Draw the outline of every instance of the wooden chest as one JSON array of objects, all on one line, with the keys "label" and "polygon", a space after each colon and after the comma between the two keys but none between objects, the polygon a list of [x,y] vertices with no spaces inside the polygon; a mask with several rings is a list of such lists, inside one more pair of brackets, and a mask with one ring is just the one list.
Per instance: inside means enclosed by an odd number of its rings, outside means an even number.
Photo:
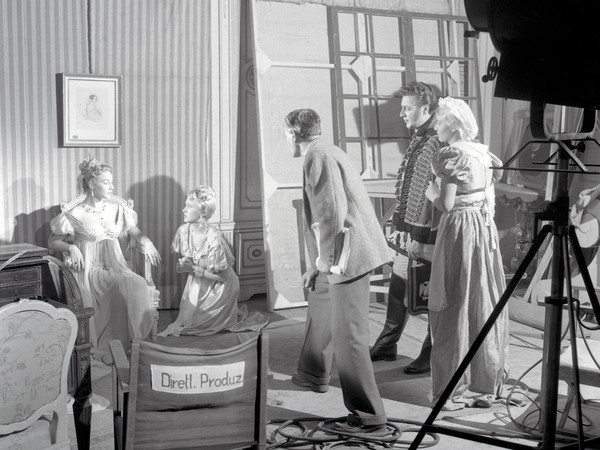
[{"label": "wooden chest", "polygon": [[16,255],[16,259],[6,265],[0,272],[0,305],[22,298],[34,298],[42,296],[42,266],[45,262],[43,257],[49,254],[48,249],[28,244],[12,244],[0,246],[0,268]]}]

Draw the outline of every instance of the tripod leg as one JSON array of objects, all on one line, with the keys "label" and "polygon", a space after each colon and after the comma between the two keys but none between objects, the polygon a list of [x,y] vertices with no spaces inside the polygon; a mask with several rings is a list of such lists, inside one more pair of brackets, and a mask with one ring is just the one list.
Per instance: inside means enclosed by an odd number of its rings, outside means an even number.
[{"label": "tripod leg", "polygon": [[500,299],[490,316],[475,339],[472,345],[454,374],[437,402],[409,448],[413,450],[417,449],[425,436],[428,427],[432,424],[447,400],[451,395],[455,387],[489,332],[511,296],[546,237],[552,228],[550,225],[545,225],[535,239],[532,245]]},{"label": "tripod leg", "polygon": [[[584,448],[583,417],[582,413],[580,389],[580,380],[578,366],[578,360],[576,340],[576,333],[577,335],[575,312],[573,306],[571,279],[571,272],[568,253],[568,241],[566,237],[563,241],[563,253],[564,265],[566,269],[567,299],[567,303],[569,315],[569,327],[571,343],[573,369],[574,377],[572,391],[574,391],[576,396],[577,428],[578,441],[581,448]],[[586,265],[579,270],[587,270]]]},{"label": "tripod leg", "polygon": [[564,295],[564,286],[565,268],[563,258],[563,248],[566,237],[567,227],[555,223],[552,227],[553,237],[553,261],[551,273],[551,295],[545,298],[544,344],[543,353],[541,406],[543,441],[542,448],[554,449],[556,440],[556,426],[558,390],[558,379],[560,356],[561,328],[563,312],[563,306],[566,302]]},{"label": "tripod leg", "polygon": [[569,226],[569,235],[572,245],[573,252],[585,285],[597,323],[600,324],[600,306],[592,280],[587,269],[587,264],[579,243],[574,226]]}]

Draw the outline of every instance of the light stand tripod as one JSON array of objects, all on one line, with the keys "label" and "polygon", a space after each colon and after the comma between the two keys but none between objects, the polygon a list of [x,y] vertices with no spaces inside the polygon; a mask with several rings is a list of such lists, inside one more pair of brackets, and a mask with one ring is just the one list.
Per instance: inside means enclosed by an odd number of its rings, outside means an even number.
[{"label": "light stand tripod", "polygon": [[[600,325],[600,307],[574,227],[569,222],[568,173],[574,173],[568,169],[571,160],[581,168],[581,163],[565,141],[549,140],[558,145],[557,158],[557,177],[553,200],[539,218],[553,222],[542,228],[493,311],[454,374],[409,448],[416,450],[427,432],[439,433],[506,448],[517,449],[541,448],[545,450],[554,450],[556,441],[556,418],[558,379],[560,358],[560,338],[563,306],[567,304],[571,327],[572,353],[577,403],[578,442],[560,448],[571,449],[600,448],[600,437],[586,438],[583,434],[578,364],[575,336],[575,313],[571,296],[570,271],[568,257],[568,243],[570,242],[597,320]],[[491,329],[546,238],[551,232],[553,239],[553,253],[551,271],[551,295],[545,298],[546,307],[545,318],[542,383],[542,402],[543,440],[540,447],[526,445],[434,425],[433,422],[452,393],[468,366]],[[564,296],[564,285],[565,273],[567,284],[567,297]],[[504,165],[508,166],[521,150]]]}]

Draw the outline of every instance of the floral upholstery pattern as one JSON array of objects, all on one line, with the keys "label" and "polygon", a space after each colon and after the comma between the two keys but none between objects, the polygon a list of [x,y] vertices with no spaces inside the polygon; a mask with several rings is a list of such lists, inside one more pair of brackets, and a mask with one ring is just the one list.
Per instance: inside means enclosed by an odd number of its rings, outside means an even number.
[{"label": "floral upholstery pattern", "polygon": [[[56,321],[48,321],[46,313],[36,312],[25,312],[13,316],[4,322],[0,334],[0,378],[4,380],[0,389],[0,423],[5,424],[25,419],[44,404],[55,400],[59,394],[62,365],[70,331],[69,326]],[[31,355],[26,360],[22,355]]]},{"label": "floral upholstery pattern", "polygon": [[[63,427],[58,429],[57,433],[66,436],[67,398],[66,377],[78,323],[73,313],[65,309],[57,309],[47,303],[28,300],[24,300],[17,304],[8,304],[0,309],[0,448],[32,448],[26,443],[22,429],[40,435],[35,439],[42,448],[50,448],[51,443],[47,439],[43,445],[39,440],[40,436],[51,437],[52,426]],[[6,439],[12,440],[10,446],[6,447]],[[44,307],[38,311],[39,303]],[[51,425],[52,420],[58,423]],[[56,441],[56,435],[51,438]]]}]

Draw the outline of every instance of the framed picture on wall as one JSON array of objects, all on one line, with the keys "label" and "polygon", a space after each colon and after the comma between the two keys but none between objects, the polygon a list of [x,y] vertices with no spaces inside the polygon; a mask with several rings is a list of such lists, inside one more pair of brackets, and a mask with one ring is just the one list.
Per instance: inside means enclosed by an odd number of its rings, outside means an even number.
[{"label": "framed picture on wall", "polygon": [[121,147],[121,114],[120,110],[121,96],[121,76],[80,75],[60,74],[59,93],[62,98],[58,105],[62,107],[59,134],[62,147]]}]

